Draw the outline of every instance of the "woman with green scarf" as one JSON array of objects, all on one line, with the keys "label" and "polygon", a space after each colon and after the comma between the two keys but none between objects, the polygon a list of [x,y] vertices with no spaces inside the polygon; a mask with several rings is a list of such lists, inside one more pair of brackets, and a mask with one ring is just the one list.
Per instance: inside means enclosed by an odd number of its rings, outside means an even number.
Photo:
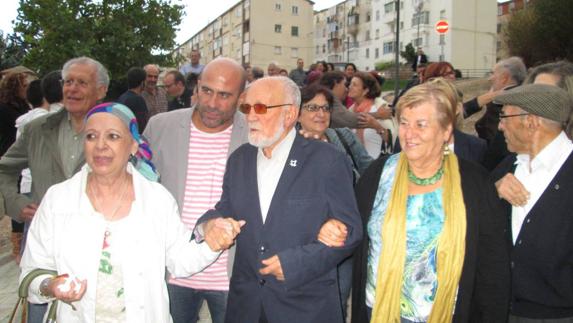
[{"label": "woman with green scarf", "polygon": [[476,164],[457,158],[447,144],[452,134],[455,115],[455,102],[452,90],[441,83],[429,83],[412,88],[400,100],[396,110],[399,123],[399,138],[403,152],[376,160],[363,175],[356,188],[359,207],[364,220],[365,229],[368,234],[361,248],[357,249],[354,266],[352,322],[408,323],[413,322],[443,323],[448,322],[505,322],[507,315],[509,284],[509,262],[504,240],[506,222],[499,210],[500,204],[486,171]]}]

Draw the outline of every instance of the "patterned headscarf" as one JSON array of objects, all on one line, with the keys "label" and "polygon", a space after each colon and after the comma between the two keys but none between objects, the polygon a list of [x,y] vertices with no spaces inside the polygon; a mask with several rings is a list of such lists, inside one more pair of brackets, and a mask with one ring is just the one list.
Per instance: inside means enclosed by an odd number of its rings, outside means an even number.
[{"label": "patterned headscarf", "polygon": [[135,155],[130,156],[130,161],[141,174],[149,180],[154,181],[158,181],[160,175],[151,161],[152,156],[152,152],[147,141],[143,136],[139,134],[137,121],[133,113],[129,108],[122,104],[114,102],[106,102],[98,105],[92,108],[87,114],[85,118],[86,122],[93,114],[103,112],[111,113],[120,119],[128,128],[133,138],[138,144],[138,149]]}]

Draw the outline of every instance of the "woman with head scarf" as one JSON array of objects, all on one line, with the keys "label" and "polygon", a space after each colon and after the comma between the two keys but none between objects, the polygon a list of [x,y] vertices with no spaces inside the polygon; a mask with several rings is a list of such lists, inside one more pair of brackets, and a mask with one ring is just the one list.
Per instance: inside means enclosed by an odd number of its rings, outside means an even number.
[{"label": "woman with head scarf", "polygon": [[56,299],[60,301],[57,308],[57,322],[170,322],[168,295],[165,280],[165,268],[178,277],[191,275],[203,269],[218,257],[220,249],[229,245],[239,229],[239,224],[229,219],[225,224],[230,227],[228,239],[217,240],[218,244],[212,243],[211,231],[205,232],[205,243],[197,243],[180,220],[176,202],[166,189],[156,182],[159,176],[150,160],[151,152],[145,140],[139,135],[137,122],[132,112],[126,106],[116,103],[104,103],[93,108],[86,116],[84,132],[84,148],[86,163],[82,170],[68,180],[51,187],[43,198],[30,227],[26,249],[22,261],[21,280],[34,269],[40,268],[58,271],[59,276],[38,276],[29,286],[29,302],[44,303]]}]

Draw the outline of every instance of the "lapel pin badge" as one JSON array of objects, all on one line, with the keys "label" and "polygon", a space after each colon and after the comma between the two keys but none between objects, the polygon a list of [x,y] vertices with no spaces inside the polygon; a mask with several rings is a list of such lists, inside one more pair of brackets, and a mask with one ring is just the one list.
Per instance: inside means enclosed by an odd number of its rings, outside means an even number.
[{"label": "lapel pin badge", "polygon": [[296,167],[297,165],[297,160],[290,160],[289,166],[290,165],[292,167]]}]

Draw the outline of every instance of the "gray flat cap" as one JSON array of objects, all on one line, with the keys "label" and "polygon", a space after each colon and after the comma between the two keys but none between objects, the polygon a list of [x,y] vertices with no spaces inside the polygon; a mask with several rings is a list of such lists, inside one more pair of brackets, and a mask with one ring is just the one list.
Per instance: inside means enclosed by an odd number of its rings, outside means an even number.
[{"label": "gray flat cap", "polygon": [[573,107],[573,100],[569,94],[564,90],[556,86],[543,84],[527,84],[509,90],[495,97],[494,102],[503,105],[512,105],[517,106],[530,113],[548,119],[559,122],[563,122],[567,121],[571,110]]}]

